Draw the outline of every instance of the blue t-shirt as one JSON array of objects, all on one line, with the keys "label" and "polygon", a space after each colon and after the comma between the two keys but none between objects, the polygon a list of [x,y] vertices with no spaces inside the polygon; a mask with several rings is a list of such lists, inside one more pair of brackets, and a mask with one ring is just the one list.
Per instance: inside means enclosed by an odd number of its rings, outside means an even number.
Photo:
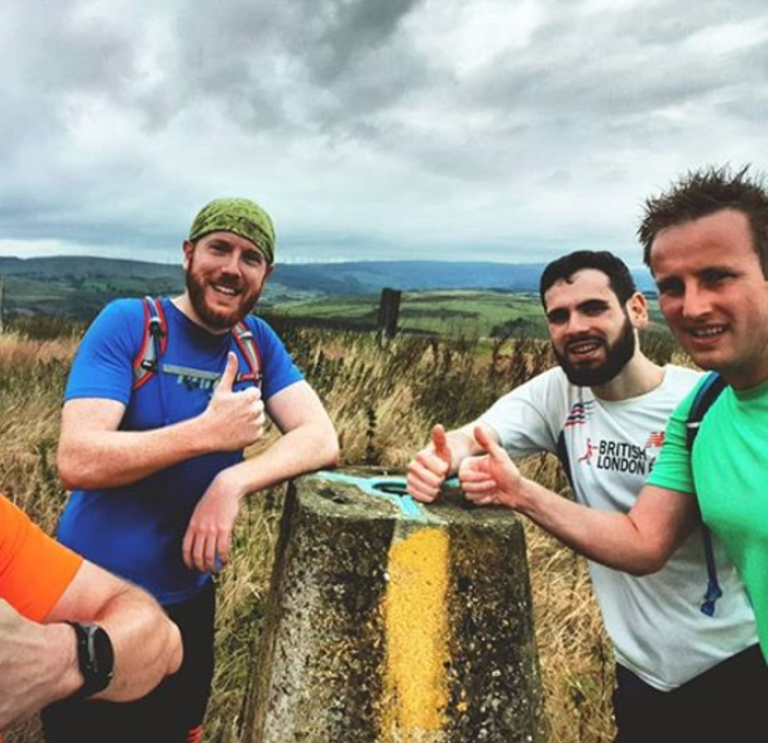
[{"label": "blue t-shirt", "polygon": [[[182,541],[195,506],[218,473],[242,460],[242,451],[213,453],[187,460],[127,486],[97,490],[74,490],[65,508],[58,529],[59,540],[95,563],[144,587],[164,605],[188,600],[200,590],[210,576],[188,569],[182,561]],[[108,304],[89,329],[76,354],[65,394],[65,401],[80,398],[103,398],[119,401],[127,407],[119,429],[137,431],[153,429],[195,417],[204,411],[211,397],[214,383],[222,375],[230,349],[238,355],[241,374],[250,370],[231,333],[212,335],[191,321],[168,299],[160,300],[167,319],[167,347],[160,360],[160,371],[134,391],[132,366],[144,339],[144,309],[141,300],[125,299]],[[262,320],[250,316],[247,320],[262,362],[262,395],[264,400],[303,378],[274,331]],[[244,389],[253,382],[237,381],[233,389]]]}]

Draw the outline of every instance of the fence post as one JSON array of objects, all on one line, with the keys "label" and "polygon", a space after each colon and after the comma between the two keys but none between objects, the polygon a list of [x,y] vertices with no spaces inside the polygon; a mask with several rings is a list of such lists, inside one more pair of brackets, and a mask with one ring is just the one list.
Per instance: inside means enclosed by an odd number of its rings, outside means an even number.
[{"label": "fence post", "polygon": [[378,318],[378,330],[380,342],[394,338],[396,336],[397,330],[401,292],[390,288],[383,288],[381,293]]}]

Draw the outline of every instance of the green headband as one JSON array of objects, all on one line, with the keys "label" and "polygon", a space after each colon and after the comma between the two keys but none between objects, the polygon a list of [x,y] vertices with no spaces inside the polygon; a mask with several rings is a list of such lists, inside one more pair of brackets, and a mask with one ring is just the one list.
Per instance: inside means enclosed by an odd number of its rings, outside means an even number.
[{"label": "green headband", "polygon": [[193,242],[213,232],[224,231],[236,234],[254,243],[263,253],[270,265],[274,262],[275,233],[271,218],[261,207],[248,199],[236,198],[221,198],[210,202],[199,211],[192,224],[188,239]]}]

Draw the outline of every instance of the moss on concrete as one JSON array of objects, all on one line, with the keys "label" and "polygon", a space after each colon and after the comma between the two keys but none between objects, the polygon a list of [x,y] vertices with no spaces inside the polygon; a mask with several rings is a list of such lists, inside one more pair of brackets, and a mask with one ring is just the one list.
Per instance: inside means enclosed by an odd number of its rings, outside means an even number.
[{"label": "moss on concrete", "polygon": [[[278,543],[268,615],[261,642],[258,678],[249,722],[253,743],[442,743],[540,741],[541,737],[541,697],[522,527],[513,514],[502,509],[470,509],[455,492],[426,512],[426,518],[407,519],[394,500],[370,496],[354,485],[312,476],[299,479],[289,490]],[[382,475],[382,470],[357,470],[349,474]]]}]

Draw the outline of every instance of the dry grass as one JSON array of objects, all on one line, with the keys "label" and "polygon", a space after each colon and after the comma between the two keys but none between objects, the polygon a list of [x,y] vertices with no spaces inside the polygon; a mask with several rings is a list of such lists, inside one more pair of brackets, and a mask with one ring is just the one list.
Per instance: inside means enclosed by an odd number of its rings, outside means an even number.
[{"label": "dry grass", "polygon": [[[474,418],[501,394],[552,364],[547,345],[535,341],[499,342],[485,349],[472,342],[447,342],[401,338],[382,351],[370,337],[318,331],[281,330],[313,386],[319,391],[341,434],[345,464],[368,463],[400,468],[425,441],[430,426],[439,421],[450,428]],[[591,593],[584,561],[529,524],[526,528],[538,642],[552,740],[561,743],[596,743],[612,739],[610,712],[612,658]],[[51,531],[65,498],[54,467],[60,404],[68,366],[77,342],[71,337],[44,341],[13,334],[0,337],[0,482],[4,491]],[[280,489],[252,498],[238,524],[233,562],[219,580],[218,664],[206,728],[208,742],[236,743],[254,657],[254,644],[265,609],[281,496]],[[530,460],[525,466],[541,483],[565,492],[566,482],[551,456]],[[33,724],[5,737],[6,743],[32,743],[39,736]]]},{"label": "dry grass", "polygon": [[48,530],[52,530],[65,497],[65,493],[59,482],[54,460],[59,431],[59,412],[69,364],[76,348],[77,340],[70,337],[52,340],[32,340],[17,333],[0,334],[0,486],[5,494],[35,517]]}]

